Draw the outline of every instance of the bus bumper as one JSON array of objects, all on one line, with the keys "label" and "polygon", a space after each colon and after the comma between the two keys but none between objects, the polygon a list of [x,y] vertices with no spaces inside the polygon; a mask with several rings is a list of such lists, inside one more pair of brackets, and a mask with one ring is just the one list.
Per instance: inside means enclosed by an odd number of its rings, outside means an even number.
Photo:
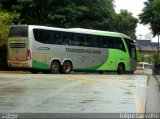
[{"label": "bus bumper", "polygon": [[8,67],[15,68],[31,68],[32,67],[31,62],[32,61],[24,61],[18,62],[12,61],[8,61]]}]

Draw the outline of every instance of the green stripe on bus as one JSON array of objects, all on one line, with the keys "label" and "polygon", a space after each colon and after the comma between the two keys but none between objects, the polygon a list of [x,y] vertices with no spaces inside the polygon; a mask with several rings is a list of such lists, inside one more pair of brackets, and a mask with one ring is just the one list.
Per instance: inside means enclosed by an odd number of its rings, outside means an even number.
[{"label": "green stripe on bus", "polygon": [[33,66],[33,68],[40,69],[49,69],[49,65],[45,63],[39,61],[33,60],[33,64],[32,62]]},{"label": "green stripe on bus", "polygon": [[122,36],[118,34],[114,34],[110,33],[112,34],[106,33],[102,34],[101,32],[101,34],[93,33],[92,35],[100,36],[104,36],[117,37],[122,37]]},{"label": "green stripe on bus", "polygon": [[[114,70],[116,71],[118,67],[118,64],[121,62],[125,64],[125,68],[127,69],[124,69],[128,71],[130,69],[129,66],[128,64],[127,66],[127,62],[129,62],[129,60],[126,53],[124,52],[125,53],[121,53],[121,54],[124,59],[125,60],[120,60],[119,57],[119,55],[116,56],[118,56],[116,60],[115,54],[116,55],[118,53],[116,49],[109,49],[109,54],[107,55],[109,55],[102,64],[97,65],[92,67],[82,68],[75,68],[75,70],[95,70],[100,71],[105,70],[103,71],[108,70]],[[124,51],[119,51],[122,52]]]}]

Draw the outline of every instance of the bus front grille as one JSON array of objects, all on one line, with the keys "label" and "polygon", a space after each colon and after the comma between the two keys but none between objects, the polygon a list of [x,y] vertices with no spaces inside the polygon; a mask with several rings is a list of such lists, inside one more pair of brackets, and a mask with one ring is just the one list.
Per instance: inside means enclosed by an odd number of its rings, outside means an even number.
[{"label": "bus front grille", "polygon": [[25,48],[26,44],[27,43],[10,43],[10,48]]}]

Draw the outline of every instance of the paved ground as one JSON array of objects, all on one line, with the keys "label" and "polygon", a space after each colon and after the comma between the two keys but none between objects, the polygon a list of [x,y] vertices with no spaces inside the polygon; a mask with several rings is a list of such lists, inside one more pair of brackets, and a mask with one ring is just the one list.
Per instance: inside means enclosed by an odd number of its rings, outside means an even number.
[{"label": "paved ground", "polygon": [[160,75],[156,75],[156,77],[159,82],[159,87],[160,85]]},{"label": "paved ground", "polygon": [[84,113],[129,113],[144,113],[146,104],[146,92],[147,82],[148,76],[144,75],[100,75],[94,74],[86,75],[88,74],[64,75],[40,74],[0,74],[0,112],[4,112],[29,113],[29,112],[36,113]]},{"label": "paved ground", "polygon": [[160,96],[159,83],[157,79],[155,79],[151,74],[149,77],[147,91],[147,96],[146,101],[147,99],[146,107],[146,111],[144,112],[149,113],[160,113]]}]

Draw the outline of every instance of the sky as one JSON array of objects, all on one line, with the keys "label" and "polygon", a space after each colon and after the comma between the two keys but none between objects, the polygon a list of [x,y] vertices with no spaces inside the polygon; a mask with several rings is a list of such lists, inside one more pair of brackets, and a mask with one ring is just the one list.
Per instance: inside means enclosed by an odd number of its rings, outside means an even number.
[{"label": "sky", "polygon": [[[120,9],[125,9],[132,13],[134,17],[138,18],[138,16],[142,11],[142,10],[144,7],[144,2],[148,0],[115,0],[115,9],[118,14],[120,11]],[[151,31],[149,28],[149,26],[145,26],[141,24],[138,24],[136,30],[136,34],[137,38],[145,39],[149,39],[147,38],[150,37],[152,38],[152,36],[147,35],[152,32]],[[152,41],[155,42],[156,42],[156,38],[153,38]]]}]

